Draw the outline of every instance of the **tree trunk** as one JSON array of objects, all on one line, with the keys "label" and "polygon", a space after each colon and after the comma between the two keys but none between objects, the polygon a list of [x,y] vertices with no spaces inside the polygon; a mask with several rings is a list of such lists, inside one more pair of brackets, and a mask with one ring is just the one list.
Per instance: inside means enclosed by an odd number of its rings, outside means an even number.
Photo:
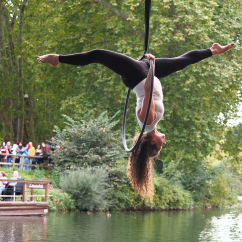
[{"label": "tree trunk", "polygon": [[19,140],[23,141],[24,129],[24,85],[23,72],[22,68],[23,60],[22,43],[22,31],[24,23],[24,14],[25,4],[27,1],[28,0],[23,0],[21,7],[20,5],[19,24],[19,29],[17,41],[17,46],[19,47],[21,55],[18,57],[17,61],[18,71],[18,75],[20,83],[19,90],[20,90],[19,97],[20,110],[21,110],[19,117],[19,127],[18,134]]},{"label": "tree trunk", "polygon": [[[11,91],[11,85],[5,85],[7,86],[2,85],[4,95],[0,98],[0,103],[2,107],[0,111],[1,120],[3,125],[3,129],[5,136],[4,138],[7,140],[11,140],[12,136],[11,131],[12,133],[11,112],[11,101],[7,98],[9,94],[8,92]],[[5,43],[4,28],[4,7],[3,2],[0,2],[0,63],[2,67],[2,71],[1,76],[2,83],[8,83],[8,79],[9,71],[6,59],[7,58],[6,51]]]}]

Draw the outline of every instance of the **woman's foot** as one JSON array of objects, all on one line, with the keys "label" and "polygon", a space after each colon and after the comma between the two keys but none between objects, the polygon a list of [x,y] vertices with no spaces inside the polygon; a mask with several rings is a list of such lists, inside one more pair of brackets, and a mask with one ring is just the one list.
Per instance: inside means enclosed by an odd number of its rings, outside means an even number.
[{"label": "woman's foot", "polygon": [[59,62],[59,55],[55,54],[50,54],[46,55],[38,56],[38,58],[37,58],[39,62],[46,63],[48,63],[52,65],[53,66],[58,66]]},{"label": "woman's foot", "polygon": [[229,50],[234,46],[234,43],[224,46],[219,45],[221,44],[215,43],[214,43],[210,49],[212,53],[212,55],[215,55],[224,53]]}]

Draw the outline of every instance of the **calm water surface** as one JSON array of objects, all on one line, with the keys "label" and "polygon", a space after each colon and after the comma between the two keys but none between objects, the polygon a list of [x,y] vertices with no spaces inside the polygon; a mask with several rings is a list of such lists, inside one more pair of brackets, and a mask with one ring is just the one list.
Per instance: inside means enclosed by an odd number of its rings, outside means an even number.
[{"label": "calm water surface", "polygon": [[206,242],[215,241],[219,242],[242,241],[242,208],[228,208],[226,209],[200,210],[188,211],[179,211],[149,212],[145,213],[139,212],[134,213],[126,212],[120,212],[112,213],[110,218],[106,213],[92,213],[88,215],[87,213],[49,213],[47,216],[41,217],[32,216],[28,217],[0,217],[0,242],[30,241],[37,241],[46,242],[44,241],[73,242],[77,241],[84,242],[156,242],[160,241],[169,242],[189,242],[202,241]]}]

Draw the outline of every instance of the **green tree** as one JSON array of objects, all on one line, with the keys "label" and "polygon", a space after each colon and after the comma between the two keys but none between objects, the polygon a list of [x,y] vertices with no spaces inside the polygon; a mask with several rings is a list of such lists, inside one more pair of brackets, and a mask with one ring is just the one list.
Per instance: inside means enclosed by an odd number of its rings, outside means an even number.
[{"label": "green tree", "polygon": [[[141,55],[143,47],[144,29],[144,3],[136,0],[115,1],[98,0],[74,1],[34,1],[23,1],[1,2],[1,6],[8,11],[8,15],[11,20],[14,7],[18,9],[17,14],[19,20],[21,4],[25,3],[24,20],[22,31],[22,43],[16,50],[16,58],[21,54],[23,76],[22,81],[23,85],[20,103],[23,103],[23,94],[28,92],[29,98],[23,109],[16,105],[12,105],[11,114],[7,115],[7,120],[12,120],[12,125],[18,117],[24,117],[24,140],[46,140],[51,136],[54,124],[62,128],[64,124],[61,115],[66,114],[71,117],[76,118],[92,109],[97,116],[105,110],[112,116],[119,110],[123,110],[124,102],[127,90],[121,82],[120,77],[98,64],[82,67],[62,65],[56,68],[47,65],[37,64],[36,57],[41,54],[54,53],[65,54],[86,51],[96,48],[102,48],[120,52],[136,58]],[[233,41],[237,44],[232,51],[220,56],[210,58],[161,80],[164,93],[165,115],[159,126],[160,131],[166,133],[167,145],[160,156],[163,161],[175,162],[179,161],[179,169],[196,169],[196,162],[200,163],[211,151],[223,134],[226,121],[230,112],[234,112],[239,101],[238,92],[241,88],[241,35],[240,28],[241,0],[208,2],[204,0],[187,1],[181,0],[166,0],[162,1],[154,0],[152,2],[149,47],[148,51],[158,57],[174,57],[192,49],[203,48],[209,48],[215,41],[224,45]],[[10,84],[17,78],[7,73],[7,79],[2,77],[6,65],[10,67],[10,53],[7,48],[8,44],[7,38],[8,34],[1,10],[0,14],[1,42],[1,55],[7,58],[1,58],[1,83],[8,79]],[[134,109],[135,95],[132,93],[127,123],[127,133],[132,137],[139,128],[135,119]],[[14,92],[7,92],[8,86],[4,86],[7,96],[1,96],[2,106],[6,108],[8,102],[13,103]],[[3,125],[3,117],[1,114],[3,136],[12,133],[15,125],[5,129]],[[12,37],[15,44],[20,29],[15,26]],[[116,117],[120,120],[115,129],[121,129],[122,111]],[[224,123],[218,122],[218,116],[222,112],[225,117]]]},{"label": "green tree", "polygon": [[230,161],[232,164],[236,169],[239,174],[242,174],[241,166],[242,154],[242,124],[238,124],[237,126],[231,127],[228,128],[226,134],[225,132],[225,137],[223,141],[221,144],[222,149],[232,158]]}]

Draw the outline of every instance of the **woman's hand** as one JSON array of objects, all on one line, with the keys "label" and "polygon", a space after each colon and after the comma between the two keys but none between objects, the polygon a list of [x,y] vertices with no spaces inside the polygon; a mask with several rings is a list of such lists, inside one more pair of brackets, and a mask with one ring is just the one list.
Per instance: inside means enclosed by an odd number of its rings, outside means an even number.
[{"label": "woman's hand", "polygon": [[149,65],[150,63],[150,59],[153,60],[154,68],[155,66],[155,56],[151,54],[146,54],[146,58],[147,58]]},{"label": "woman's hand", "polygon": [[210,49],[211,51],[213,56],[216,55],[224,53],[229,50],[234,46],[234,43],[226,45],[227,46],[221,46],[220,44],[216,43],[214,43]]},{"label": "woman's hand", "polygon": [[[149,91],[150,90],[151,78],[151,69],[150,67],[146,80],[145,85],[144,89],[145,87],[145,91]],[[150,64],[150,60],[153,60],[153,67],[155,71],[155,56],[151,54],[147,54],[145,55],[147,59],[149,64]]]}]

